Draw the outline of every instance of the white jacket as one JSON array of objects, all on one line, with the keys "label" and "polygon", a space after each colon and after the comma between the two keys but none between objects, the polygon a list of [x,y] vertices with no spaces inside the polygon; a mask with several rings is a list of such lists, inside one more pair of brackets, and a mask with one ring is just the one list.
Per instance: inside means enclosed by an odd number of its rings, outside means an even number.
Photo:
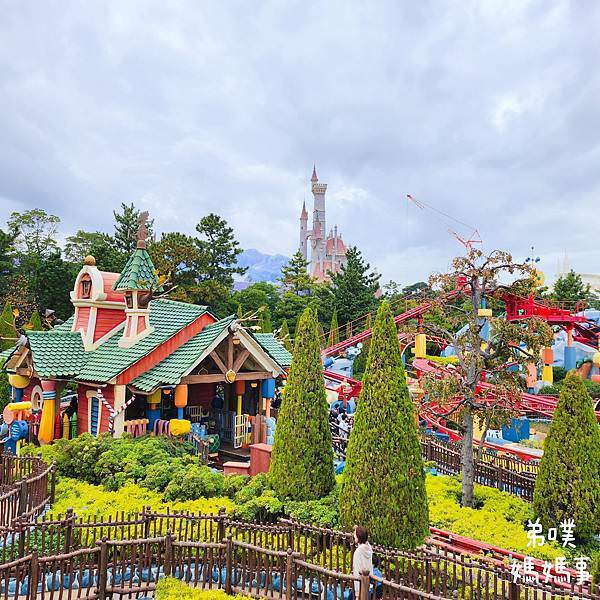
[{"label": "white jacket", "polygon": [[[372,548],[368,541],[358,545],[355,550],[352,561],[352,574],[359,577],[362,572],[367,571],[371,574],[373,574],[373,560],[372,562],[373,553]],[[359,595],[360,586],[359,582],[355,582],[354,586],[355,592],[355,598],[358,599]]]}]

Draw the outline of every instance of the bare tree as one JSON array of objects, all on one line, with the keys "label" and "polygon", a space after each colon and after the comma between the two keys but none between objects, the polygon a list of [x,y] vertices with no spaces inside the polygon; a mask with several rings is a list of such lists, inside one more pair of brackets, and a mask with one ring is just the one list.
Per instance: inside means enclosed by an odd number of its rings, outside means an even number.
[{"label": "bare tree", "polygon": [[478,419],[483,423],[485,435],[489,426],[517,413],[524,387],[523,372],[528,363],[537,363],[542,347],[552,344],[553,334],[551,328],[543,321],[535,319],[519,322],[507,322],[502,316],[490,316],[491,308],[498,315],[502,306],[502,298],[527,295],[534,289],[536,272],[531,265],[516,263],[508,252],[494,251],[487,256],[480,249],[470,248],[466,256],[454,258],[451,273],[433,275],[429,281],[431,287],[446,290],[458,285],[462,292],[460,299],[451,304],[439,302],[439,309],[443,311],[452,327],[444,326],[437,323],[425,323],[424,328],[444,340],[456,350],[456,364],[441,371],[427,373],[423,378],[423,387],[428,393],[422,408],[426,413],[442,416],[454,424],[462,434],[462,505],[472,507],[475,469],[474,444],[474,420]]}]

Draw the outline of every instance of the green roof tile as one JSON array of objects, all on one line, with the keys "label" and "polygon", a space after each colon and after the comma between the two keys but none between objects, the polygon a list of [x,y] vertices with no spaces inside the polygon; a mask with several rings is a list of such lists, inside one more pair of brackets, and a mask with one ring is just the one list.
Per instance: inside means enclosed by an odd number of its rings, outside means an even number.
[{"label": "green roof tile", "polygon": [[61,331],[49,330],[51,331],[31,331],[27,333],[36,371],[39,376],[45,378],[54,378],[73,377],[78,373],[88,357],[83,345],[81,334]]},{"label": "green roof tile", "polygon": [[271,357],[274,360],[282,367],[289,367],[291,364],[292,356],[290,352],[276,339],[272,333],[254,333],[253,336],[263,348]]},{"label": "green roof tile", "polygon": [[217,322],[207,326],[199,333],[154,367],[131,382],[133,386],[143,392],[150,392],[160,385],[176,385],[181,379],[193,366],[210,345],[214,342],[224,329],[228,327],[231,322],[235,320],[235,316],[230,316]]},{"label": "green roof tile", "polygon": [[163,299],[150,301],[150,325],[155,328],[152,333],[138,341],[129,348],[122,348],[117,345],[121,335],[115,334],[94,351],[88,353],[89,357],[76,378],[82,381],[104,382],[108,381],[145,356],[159,345],[170,338],[207,311],[206,307]]},{"label": "green roof tile", "polygon": [[155,272],[155,268],[147,251],[143,248],[137,248],[128,260],[119,277],[112,288],[115,290],[148,290],[151,286],[155,289],[159,289],[158,282]]}]

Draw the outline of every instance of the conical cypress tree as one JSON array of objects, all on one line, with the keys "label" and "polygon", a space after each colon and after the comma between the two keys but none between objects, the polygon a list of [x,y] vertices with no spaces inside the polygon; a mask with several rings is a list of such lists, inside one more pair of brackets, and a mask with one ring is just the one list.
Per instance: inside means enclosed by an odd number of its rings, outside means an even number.
[{"label": "conical cypress tree", "polygon": [[339,327],[337,317],[337,311],[334,309],[332,316],[329,333],[327,345],[329,347],[333,346],[339,342]]},{"label": "conical cypress tree", "polygon": [[572,518],[575,523],[574,535],[579,539],[587,539],[600,530],[600,430],[595,416],[591,399],[581,378],[574,370],[567,374],[562,386],[559,399],[544,447],[544,451],[536,481],[534,495],[534,512],[545,528],[559,527],[561,522]]},{"label": "conical cypress tree", "polygon": [[340,504],[340,519],[343,526],[349,528],[355,525],[363,525],[369,530],[372,540],[378,544],[402,548],[414,548],[423,542],[428,532],[428,507],[425,486],[425,476],[413,405],[410,398],[401,359],[396,329],[388,303],[384,302],[379,308],[374,326],[363,384],[348,446]]},{"label": "conical cypress tree", "polygon": [[292,361],[277,422],[270,472],[273,487],[278,497],[299,500],[316,499],[327,495],[334,486],[332,439],[328,419],[328,410],[319,343],[316,312],[308,307],[300,318],[295,341]]},{"label": "conical cypress tree", "polygon": [[35,331],[42,331],[43,329],[41,318],[39,313],[36,309],[32,314],[29,323],[31,325],[30,330]]},{"label": "conical cypress tree", "polygon": [[279,335],[279,339],[283,344],[286,349],[291,352],[293,348],[291,341],[288,324],[286,319],[284,319],[280,328]]},{"label": "conical cypress tree", "polygon": [[12,306],[7,302],[0,316],[0,350],[5,350],[14,347],[16,343],[16,333],[13,326],[14,319]]},{"label": "conical cypress tree", "polygon": [[260,323],[261,333],[272,333],[273,330],[272,325],[271,314],[268,306],[265,306],[261,314]]}]

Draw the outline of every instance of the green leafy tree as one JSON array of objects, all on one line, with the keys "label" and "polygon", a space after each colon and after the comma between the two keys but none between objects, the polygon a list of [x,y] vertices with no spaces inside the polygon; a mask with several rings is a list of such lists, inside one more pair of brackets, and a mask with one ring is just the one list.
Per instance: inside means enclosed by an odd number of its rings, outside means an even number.
[{"label": "green leafy tree", "polygon": [[309,263],[300,251],[297,251],[292,257],[288,263],[282,267],[282,274],[281,281],[286,289],[297,295],[306,294],[310,292],[311,288],[314,283],[314,279],[308,274],[308,267]]},{"label": "green leafy tree", "polygon": [[82,265],[85,257],[91,254],[96,260],[96,264],[100,270],[111,272],[120,272],[128,259],[128,255],[118,248],[114,238],[103,232],[87,232],[79,229],[77,233],[66,238],[64,253],[66,260],[73,263],[78,266]]},{"label": "green leafy tree", "polygon": [[239,247],[239,243],[235,238],[233,230],[224,219],[212,212],[201,219],[196,228],[197,232],[201,235],[201,239],[196,239],[196,243],[200,256],[200,266],[199,273],[201,281],[211,280],[219,283],[228,289],[232,287],[234,274],[243,275],[248,268],[236,266],[238,257],[244,251]]},{"label": "green leafy tree", "polygon": [[276,308],[280,298],[276,287],[268,282],[256,282],[244,289],[233,293],[231,297],[231,311],[234,311],[236,306],[241,305],[244,312],[254,312],[264,305],[268,306],[272,314]]},{"label": "green leafy tree", "polygon": [[6,361],[0,360],[0,415],[4,408],[11,400],[11,387],[8,380],[8,374],[3,368]]},{"label": "green leafy tree", "polygon": [[347,451],[340,505],[340,519],[344,527],[363,525],[369,530],[372,540],[378,544],[402,548],[414,548],[423,542],[428,533],[428,508],[425,485],[425,476],[415,418],[415,410],[411,401],[401,360],[396,329],[388,303],[384,301],[377,313],[365,375]]},{"label": "green leafy tree", "polygon": [[370,265],[365,262],[360,251],[355,247],[350,247],[346,253],[347,262],[338,273],[332,274],[331,279],[331,286],[333,290],[333,304],[337,312],[338,321],[343,325],[365,314],[374,310],[377,306],[378,302],[375,296],[378,286],[379,276],[370,272]]},{"label": "green leafy tree", "polygon": [[300,316],[310,303],[310,296],[299,296],[290,291],[284,293],[279,303],[276,308],[274,316],[276,323],[281,324],[285,319],[291,332],[295,332],[297,325]]},{"label": "green leafy tree", "polygon": [[337,317],[337,311],[334,310],[331,321],[330,326],[329,334],[327,344],[328,347],[331,347],[339,342],[339,327]]},{"label": "green leafy tree", "polygon": [[303,500],[317,499],[327,495],[334,487],[334,480],[332,439],[328,419],[329,410],[324,383],[316,316],[315,311],[309,308],[301,316],[295,341],[292,361],[278,418],[272,454],[270,477],[277,496],[282,499]]},{"label": "green leafy tree", "polygon": [[229,307],[229,288],[220,282],[215,280],[205,280],[189,289],[187,293],[192,303],[208,306],[210,311],[217,316],[222,318],[230,314]]},{"label": "green leafy tree", "polygon": [[3,299],[9,285],[11,276],[14,272],[15,266],[15,246],[16,232],[12,231],[6,232],[0,229],[0,300]]},{"label": "green leafy tree", "polygon": [[[113,211],[113,215],[115,220],[114,229],[115,229],[114,238],[117,249],[126,254],[127,257],[135,250],[137,242],[137,234],[139,227],[139,219],[141,212],[133,203],[129,204],[122,203],[119,211]],[[153,238],[153,219],[146,223],[149,238]]]},{"label": "green leafy tree", "polygon": [[64,320],[68,318],[73,312],[73,307],[71,302],[69,293],[73,288],[74,281],[77,273],[82,265],[74,265],[63,260],[59,251],[55,251],[54,253],[44,259],[41,263],[39,269],[39,277],[41,284],[39,289],[36,294],[37,308],[47,309],[51,309],[55,311],[57,316]]},{"label": "green leafy tree", "polygon": [[2,312],[0,315],[0,350],[6,350],[15,346],[17,335],[14,325],[14,321],[13,308],[11,304],[7,302],[4,307]]},{"label": "green leafy tree", "polygon": [[580,539],[587,539],[600,531],[600,430],[594,413],[592,401],[581,378],[575,371],[571,371],[567,375],[562,385],[558,402],[544,447],[544,451],[536,481],[534,495],[534,512],[545,528],[559,527],[561,522],[572,518],[575,523],[575,535]]}]

